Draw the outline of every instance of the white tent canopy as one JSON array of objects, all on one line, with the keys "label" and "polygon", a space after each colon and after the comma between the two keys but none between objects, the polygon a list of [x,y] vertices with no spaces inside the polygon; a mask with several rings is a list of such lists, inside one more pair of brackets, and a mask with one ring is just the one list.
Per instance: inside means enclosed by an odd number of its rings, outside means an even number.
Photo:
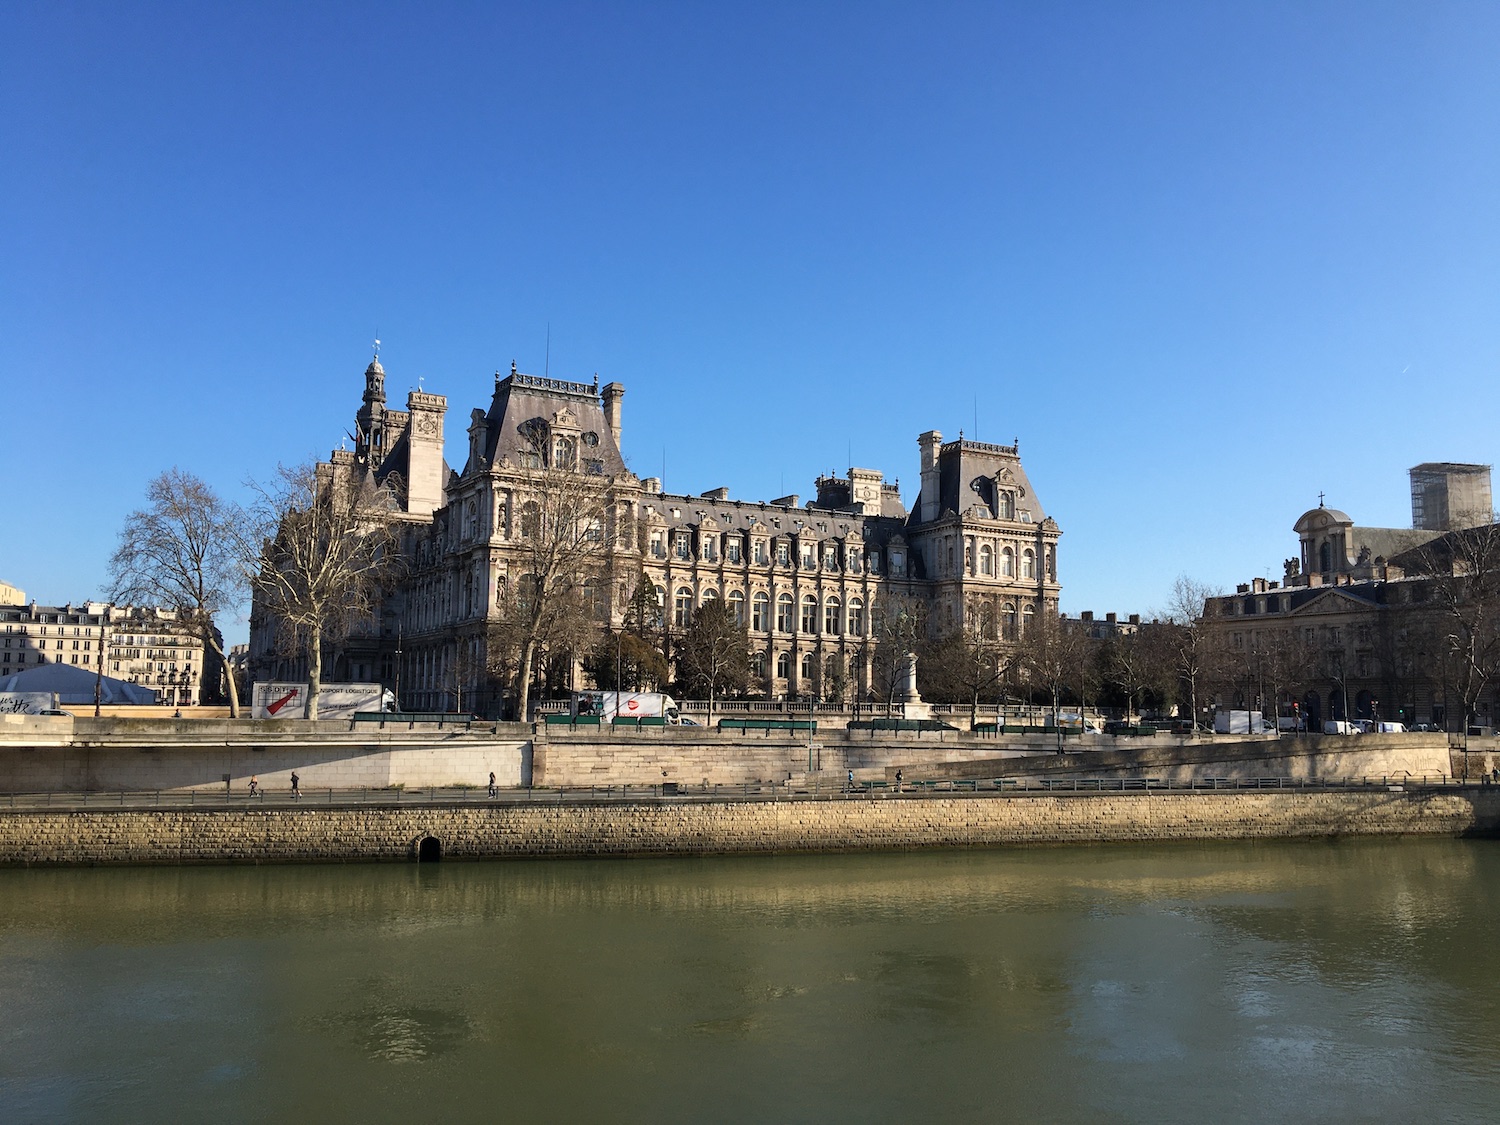
[{"label": "white tent canopy", "polygon": [[60,705],[74,704],[81,705],[95,703],[96,682],[100,690],[99,702],[110,704],[155,704],[157,697],[152,689],[106,676],[99,678],[96,672],[72,665],[49,663],[0,678],[0,692],[47,692],[56,694]]}]

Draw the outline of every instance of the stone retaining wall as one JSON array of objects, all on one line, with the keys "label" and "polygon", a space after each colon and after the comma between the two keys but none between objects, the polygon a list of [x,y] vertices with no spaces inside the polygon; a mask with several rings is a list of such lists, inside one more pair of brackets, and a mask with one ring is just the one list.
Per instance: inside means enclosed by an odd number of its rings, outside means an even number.
[{"label": "stone retaining wall", "polygon": [[720,854],[904,849],[1062,843],[1407,834],[1445,835],[1493,834],[1500,823],[1500,789],[1403,792],[1128,793],[1081,796],[884,797],[866,800],[697,803],[665,799],[622,805],[488,805],[432,808],[384,807],[227,810],[17,811],[0,814],[0,865],[211,864],[412,860],[427,838],[449,859]]}]

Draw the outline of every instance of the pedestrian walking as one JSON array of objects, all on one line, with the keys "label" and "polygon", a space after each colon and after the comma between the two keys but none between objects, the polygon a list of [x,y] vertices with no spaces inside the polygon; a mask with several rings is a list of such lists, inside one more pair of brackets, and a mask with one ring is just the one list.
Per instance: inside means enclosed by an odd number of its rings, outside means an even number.
[{"label": "pedestrian walking", "polygon": [[290,776],[291,797],[294,799],[300,799],[300,779],[298,774],[294,771]]},{"label": "pedestrian walking", "polygon": [[488,779],[488,797],[495,798],[497,794],[496,774],[491,770]]},{"label": "pedestrian walking", "polygon": [[895,776],[896,790],[899,794],[902,790],[903,778],[903,772],[899,767]]},{"label": "pedestrian walking", "polygon": [[851,768],[848,772],[847,777],[847,787],[848,791],[852,792],[854,788],[854,776]]},{"label": "pedestrian walking", "polygon": [[259,792],[259,785],[257,776],[253,776],[249,781],[248,787],[249,795],[253,797],[258,796]]}]

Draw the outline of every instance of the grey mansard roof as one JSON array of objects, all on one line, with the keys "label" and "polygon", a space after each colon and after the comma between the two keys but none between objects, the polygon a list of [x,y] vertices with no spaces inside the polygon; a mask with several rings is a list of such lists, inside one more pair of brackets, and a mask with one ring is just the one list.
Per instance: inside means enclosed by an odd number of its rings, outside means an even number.
[{"label": "grey mansard roof", "polygon": [[585,441],[579,452],[580,458],[596,458],[602,461],[604,474],[613,475],[627,471],[622,456],[606,420],[597,381],[590,385],[523,374],[513,369],[510,376],[497,381],[491,405],[485,418],[486,432],[482,456],[492,465],[505,458],[513,464],[521,464],[522,455],[533,451],[533,445],[521,428],[538,420],[549,427],[561,412],[568,411]]}]

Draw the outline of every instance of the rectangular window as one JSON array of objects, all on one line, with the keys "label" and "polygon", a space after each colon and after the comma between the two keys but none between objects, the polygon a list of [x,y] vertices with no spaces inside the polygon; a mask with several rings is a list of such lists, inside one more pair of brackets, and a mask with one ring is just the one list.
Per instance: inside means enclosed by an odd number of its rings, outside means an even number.
[{"label": "rectangular window", "polygon": [[741,553],[741,540],[737,537],[732,536],[727,540],[726,547],[726,557],[728,562],[736,564],[742,562]]},{"label": "rectangular window", "polygon": [[784,541],[778,541],[776,545],[776,559],[777,565],[785,567],[790,565],[790,548],[788,543]]},{"label": "rectangular window", "polygon": [[674,553],[677,558],[685,560],[690,557],[690,544],[688,536],[683,533],[679,533],[674,538]]}]

